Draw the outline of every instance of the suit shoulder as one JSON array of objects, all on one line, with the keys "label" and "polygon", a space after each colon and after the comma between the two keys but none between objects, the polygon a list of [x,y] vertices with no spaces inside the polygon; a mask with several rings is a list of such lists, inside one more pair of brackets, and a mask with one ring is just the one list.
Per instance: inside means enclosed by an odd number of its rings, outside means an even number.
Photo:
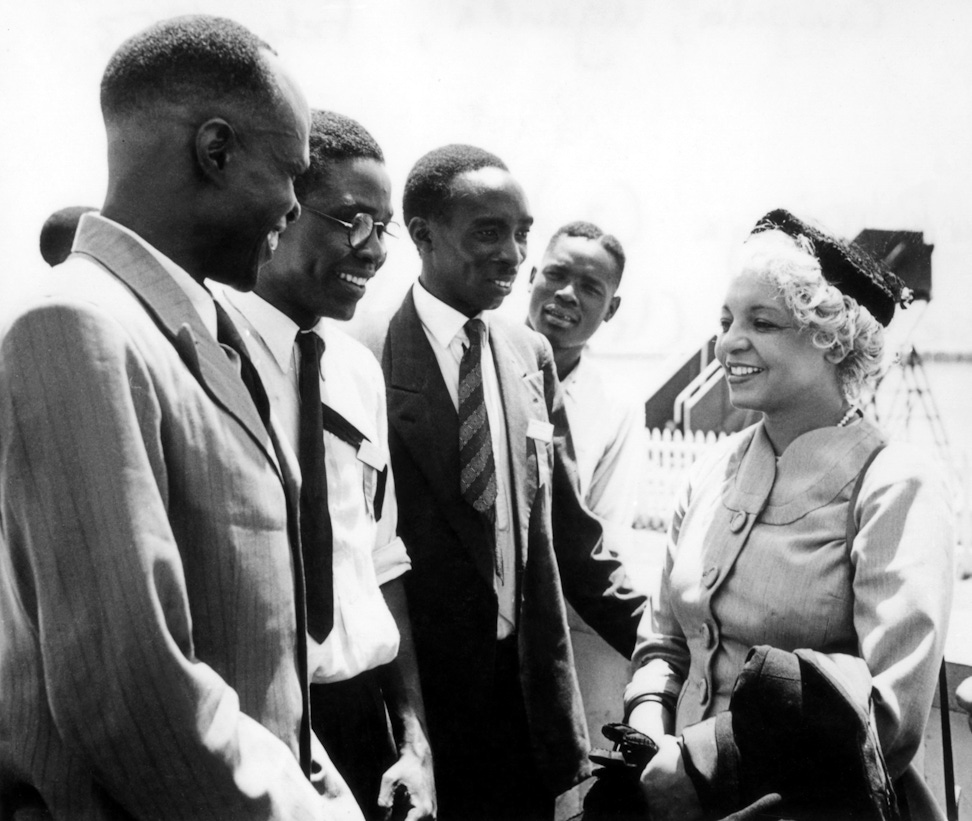
[{"label": "suit shoulder", "polygon": [[84,344],[95,344],[113,337],[128,339],[140,316],[147,318],[144,310],[132,294],[112,277],[98,269],[73,271],[70,279],[61,274],[47,282],[43,291],[33,293],[6,316],[0,334],[5,345],[17,344],[16,340],[31,338],[35,333],[47,337],[46,345],[51,346],[53,338],[61,340],[58,344],[69,344],[72,339]]},{"label": "suit shoulder", "polygon": [[539,365],[544,364],[552,355],[549,343],[544,336],[531,328],[521,321],[514,321],[504,316],[494,314],[489,318],[491,333],[499,333],[517,349],[523,351],[531,351],[536,357]]}]

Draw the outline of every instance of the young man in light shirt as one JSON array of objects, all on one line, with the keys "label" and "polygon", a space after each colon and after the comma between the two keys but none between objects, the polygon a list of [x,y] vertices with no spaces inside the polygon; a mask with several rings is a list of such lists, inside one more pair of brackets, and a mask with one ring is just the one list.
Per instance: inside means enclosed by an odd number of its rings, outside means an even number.
[{"label": "young man in light shirt", "polygon": [[534,268],[530,276],[531,294],[527,324],[544,335],[552,346],[559,379],[565,391],[565,405],[574,442],[581,490],[588,507],[601,518],[629,529],[633,523],[639,471],[643,453],[638,440],[640,424],[636,405],[619,397],[596,364],[583,354],[588,342],[602,324],[614,318],[622,300],[617,294],[625,264],[625,253],[618,239],[589,222],[570,222],[554,232],[538,268]]},{"label": "young man in light shirt", "polygon": [[[539,267],[532,270],[528,325],[543,334],[551,345],[564,395],[564,403],[574,445],[581,494],[590,510],[600,517],[613,551],[623,560],[630,555],[637,494],[645,455],[641,438],[642,419],[639,406],[621,395],[585,352],[589,340],[604,322],[612,320],[622,301],[617,294],[626,260],[620,241],[589,222],[571,222],[558,229],[549,241]],[[600,728],[615,717],[614,693],[630,678],[630,663],[611,650],[570,607],[568,613],[572,642],[590,735],[595,745],[604,743]]]},{"label": "young man in light shirt", "polygon": [[[311,168],[294,183],[304,218],[283,237],[271,263],[262,269],[253,294],[225,293],[225,304],[244,337],[277,418],[301,462],[305,488],[312,480],[304,462],[301,419],[308,410],[301,402],[302,344],[318,344],[319,396],[324,407],[323,430],[327,512],[332,541],[331,591],[316,589],[311,557],[306,558],[309,615],[323,592],[333,596],[333,625],[324,637],[311,632],[309,654],[312,726],[368,818],[382,817],[399,792],[408,806],[410,821],[435,817],[435,800],[431,756],[425,733],[423,707],[413,656],[402,576],[411,566],[403,544],[396,534],[397,514],[394,485],[388,464],[386,402],[382,372],[371,351],[323,319],[350,320],[369,282],[386,260],[385,235],[392,216],[389,179],[380,147],[359,123],[336,113],[314,111],[310,135]],[[302,520],[315,516],[302,503]],[[386,708],[396,738],[387,733]],[[309,539],[304,535],[305,558]]]}]

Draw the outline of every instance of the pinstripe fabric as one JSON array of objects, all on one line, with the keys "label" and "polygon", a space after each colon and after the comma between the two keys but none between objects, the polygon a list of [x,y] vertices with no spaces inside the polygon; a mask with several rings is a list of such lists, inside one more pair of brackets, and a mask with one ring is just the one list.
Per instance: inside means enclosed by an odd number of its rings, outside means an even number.
[{"label": "pinstripe fabric", "polygon": [[296,758],[302,709],[297,663],[293,573],[282,479],[269,440],[238,376],[177,287],[140,245],[97,218],[85,218],[77,240],[88,254],[126,277],[128,286],[83,258],[60,267],[54,295],[20,313],[0,346],[0,507],[4,542],[0,558],[0,790],[18,781],[36,787],[56,819],[126,818],[320,818],[322,801],[301,772]]}]

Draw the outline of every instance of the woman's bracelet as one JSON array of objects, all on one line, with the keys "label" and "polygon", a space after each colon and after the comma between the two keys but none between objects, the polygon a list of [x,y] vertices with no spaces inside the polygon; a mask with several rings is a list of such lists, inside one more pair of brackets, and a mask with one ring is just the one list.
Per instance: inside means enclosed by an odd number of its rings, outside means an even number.
[{"label": "woman's bracelet", "polygon": [[626,724],[636,707],[643,703],[650,702],[658,703],[665,709],[674,714],[676,705],[676,700],[675,696],[665,693],[645,693],[635,697],[627,704],[623,720]]}]

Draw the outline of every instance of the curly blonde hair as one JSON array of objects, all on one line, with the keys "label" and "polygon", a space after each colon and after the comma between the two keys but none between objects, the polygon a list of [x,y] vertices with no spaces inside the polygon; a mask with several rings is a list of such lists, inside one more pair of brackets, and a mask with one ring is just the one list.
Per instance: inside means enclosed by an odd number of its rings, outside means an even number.
[{"label": "curly blonde hair", "polygon": [[843,394],[850,401],[856,401],[865,393],[872,391],[883,369],[884,349],[884,328],[867,309],[825,280],[810,240],[805,237],[796,239],[778,230],[769,230],[751,236],[743,246],[743,268],[757,272],[777,288],[779,294],[801,331],[809,334],[812,344],[821,350],[837,352],[842,356],[836,367]]}]

